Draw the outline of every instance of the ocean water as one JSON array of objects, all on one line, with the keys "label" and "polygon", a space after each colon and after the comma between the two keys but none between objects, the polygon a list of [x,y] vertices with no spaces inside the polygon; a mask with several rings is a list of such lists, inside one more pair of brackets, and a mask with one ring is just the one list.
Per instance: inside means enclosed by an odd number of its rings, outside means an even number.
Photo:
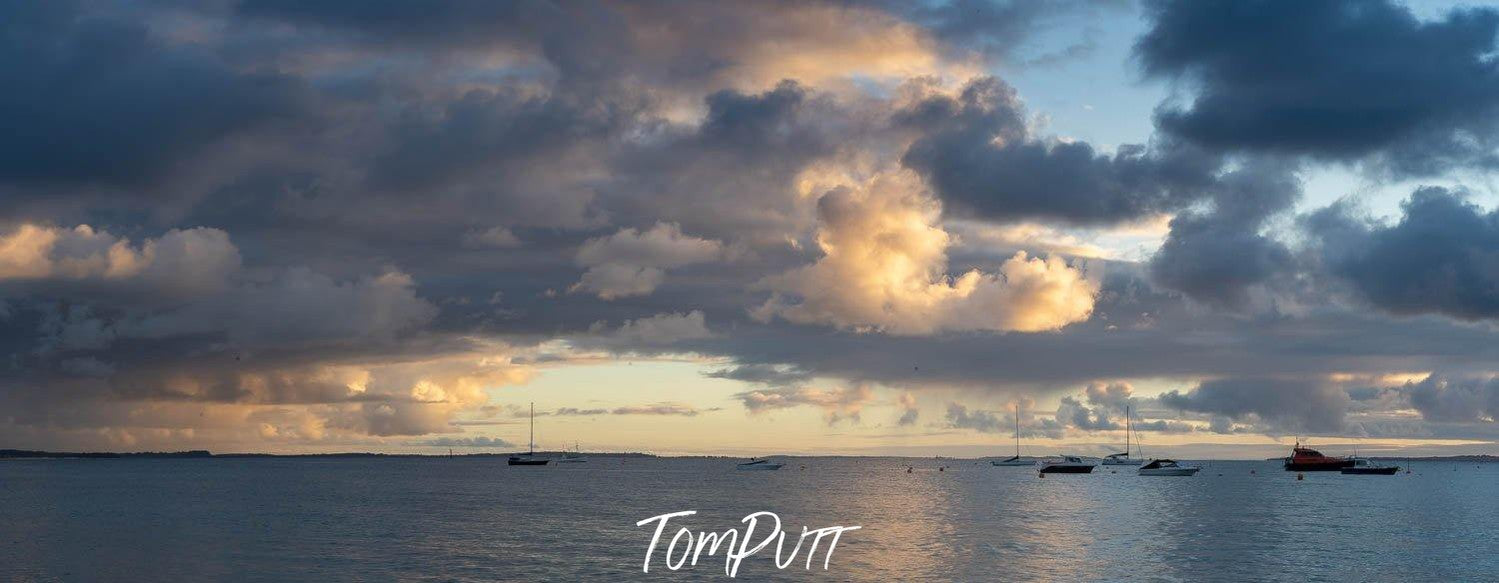
[{"label": "ocean water", "polygon": [[647,575],[641,569],[653,530],[635,522],[671,511],[696,510],[699,514],[672,520],[661,543],[664,548],[678,525],[697,531],[742,528],[741,519],[752,512],[775,511],[789,532],[788,554],[802,527],[862,526],[843,534],[824,571],[821,549],[807,571],[804,552],[785,570],[775,568],[774,545],[743,560],[737,574],[742,580],[935,580],[1347,581],[1494,580],[1499,568],[1499,464],[1415,462],[1409,475],[1368,476],[1310,473],[1301,482],[1272,462],[1207,462],[1195,478],[1139,477],[1131,469],[1039,478],[1033,468],[995,467],[974,461],[888,458],[790,458],[785,469],[773,472],[735,472],[733,459],[594,458],[586,464],[511,468],[498,458],[0,460],[0,581],[529,581],[726,579],[723,551],[673,573],[658,548]]}]

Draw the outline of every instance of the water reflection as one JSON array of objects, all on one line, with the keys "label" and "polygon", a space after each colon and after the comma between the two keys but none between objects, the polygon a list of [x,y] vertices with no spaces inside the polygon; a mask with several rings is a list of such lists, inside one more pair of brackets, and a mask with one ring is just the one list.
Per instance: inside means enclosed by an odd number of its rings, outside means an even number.
[{"label": "water reflection", "polygon": [[[650,532],[634,522],[677,509],[700,512],[682,525],[723,532],[754,511],[775,511],[788,531],[855,523],[865,528],[842,537],[828,572],[803,570],[804,559],[785,570],[775,570],[772,551],[745,560],[739,578],[750,580],[1335,580],[1486,579],[1495,571],[1498,465],[1415,464],[1414,474],[1363,477],[1309,473],[1303,482],[1265,462],[1212,462],[1196,477],[1139,477],[1130,469],[1038,479],[1034,470],[955,461],[847,458],[798,460],[778,472],[736,472],[730,459],[621,460],[600,457],[571,467],[510,468],[501,460],[439,458],[378,460],[42,460],[0,463],[0,544],[9,557],[0,564],[0,580],[89,579],[109,574],[114,580],[582,580],[638,578]],[[722,577],[723,561],[706,557],[697,567],[670,573],[658,562],[650,576],[667,581]]]}]

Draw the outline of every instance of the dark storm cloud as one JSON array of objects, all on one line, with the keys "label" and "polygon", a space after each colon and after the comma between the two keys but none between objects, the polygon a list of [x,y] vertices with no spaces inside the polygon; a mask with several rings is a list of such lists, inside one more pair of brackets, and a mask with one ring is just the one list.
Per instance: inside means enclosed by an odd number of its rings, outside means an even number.
[{"label": "dark storm cloud", "polygon": [[[0,113],[16,127],[0,139],[1,196],[24,204],[0,205],[0,238],[25,225],[37,231],[0,250],[0,439],[69,435],[95,443],[195,429],[160,440],[343,440],[452,431],[486,403],[486,390],[527,381],[539,365],[692,353],[725,365],[706,376],[749,383],[736,396],[750,411],[821,410],[829,423],[857,419],[865,405],[885,403],[873,387],[911,389],[890,419],[905,425],[924,423],[915,404],[925,386],[1060,394],[1099,379],[1250,376],[1272,369],[1299,378],[1336,371],[1446,370],[1477,375],[1499,357],[1492,331],[1428,316],[1400,322],[1315,301],[1300,315],[1254,318],[1184,306],[1174,289],[1215,307],[1235,303],[1290,268],[1270,224],[1295,198],[1292,174],[1164,131],[1147,146],[1102,147],[1036,135],[1015,92],[996,79],[976,79],[956,96],[912,76],[966,70],[930,60],[981,52],[991,63],[1027,61],[1038,24],[1078,9],[1066,3],[654,2],[566,3],[459,1],[426,4],[256,1],[238,3],[0,4]],[[819,195],[874,173],[902,173],[901,155],[957,216],[1104,226],[1165,212],[1178,214],[1166,246],[1151,264],[1095,260],[1087,274],[1105,281],[1091,318],[1045,334],[945,334],[899,337],[749,318],[745,310],[766,303],[763,278],[815,262]],[[1026,433],[1118,427],[1126,395],[1105,390],[1038,422],[1022,408]],[[1441,262],[1466,252],[1467,267],[1431,268],[1430,282],[1458,272],[1482,290],[1489,233],[1464,227],[1472,240],[1409,253]],[[644,238],[657,230],[712,251],[655,264],[639,253],[584,253],[602,242]],[[601,265],[648,277],[627,296],[567,292]],[[1477,291],[1429,288],[1435,312],[1490,314]],[[575,409],[575,414],[692,416],[709,410],[673,403]],[[1400,228],[1346,222],[1320,236],[1371,248]],[[1378,260],[1328,252],[1323,263],[1350,282],[1375,279]],[[966,408],[947,415],[952,425],[1008,434],[1008,414]],[[999,273],[987,254],[953,252],[937,271]],[[1452,135],[1413,130],[1404,148]],[[1224,409],[1199,391],[1181,396],[1197,406]],[[1060,48],[1057,57],[1087,52],[1086,38]],[[1221,430],[1245,429],[1233,424],[1227,411],[1212,418]]]},{"label": "dark storm cloud", "polygon": [[1397,325],[1378,312],[1329,306],[1312,309],[1295,316],[1249,316],[1193,309],[1150,284],[1145,274],[1129,274],[1129,264],[1112,264],[1091,320],[1045,334],[951,334],[928,337],[907,337],[849,333],[832,334],[802,326],[739,324],[733,333],[688,344],[700,352],[733,355],[739,365],[795,366],[821,377],[877,382],[889,386],[962,386],[986,391],[999,383],[1032,391],[1059,392],[1104,379],[1234,376],[1258,376],[1271,369],[1289,376],[1321,376],[1335,372],[1385,372],[1396,370],[1486,371],[1499,356],[1493,332],[1438,317],[1409,318]]},{"label": "dark storm cloud", "polygon": [[1257,419],[1273,430],[1319,432],[1331,432],[1343,429],[1350,402],[1347,392],[1337,386],[1312,380],[1265,378],[1230,378],[1203,382],[1193,389],[1184,393],[1175,390],[1162,394],[1159,399],[1162,406],[1188,411],[1222,416],[1238,421]]},{"label": "dark storm cloud", "polygon": [[118,16],[92,3],[52,2],[0,2],[0,93],[0,110],[8,121],[0,137],[0,183],[27,185],[91,183],[114,187],[151,187],[166,173],[191,161],[225,140],[276,123],[297,120],[311,106],[312,94],[301,80],[269,68],[241,70],[223,61],[211,51],[188,45],[164,43],[130,12]]},{"label": "dark storm cloud", "polygon": [[524,35],[536,19],[565,17],[560,7],[543,3],[514,3],[477,0],[452,0],[428,3],[331,1],[311,3],[277,0],[247,0],[238,4],[240,15],[284,22],[305,23],[367,35],[370,42],[391,42],[421,44],[483,45],[511,41],[512,36]]},{"label": "dark storm cloud", "polygon": [[958,97],[932,96],[897,114],[897,122],[917,128],[923,135],[905,152],[903,163],[925,176],[952,211],[998,221],[1041,220],[1083,224],[1109,224],[1180,209],[1198,199],[1213,183],[1220,163],[1218,157],[1165,141],[1150,147],[1126,144],[1113,155],[1101,154],[1086,142],[1050,142],[1028,135],[1025,114],[1013,88],[996,78],[984,78],[969,83]]},{"label": "dark storm cloud", "polygon": [[[950,402],[945,413],[945,421],[947,428],[966,429],[986,433],[1011,433],[1015,430],[1012,413],[973,409],[960,403]],[[1030,437],[1060,438],[1064,435],[1066,424],[1060,417],[1051,417],[1033,416],[1032,412],[1022,411],[1023,419],[1020,429],[1022,435]]]},{"label": "dark storm cloud", "polygon": [[1158,127],[1168,133],[1214,149],[1305,154],[1324,159],[1353,160],[1377,154],[1396,172],[1429,174],[1449,165],[1469,163],[1491,166],[1495,107],[1499,102],[1499,67],[1492,58],[1499,16],[1492,8],[1458,9],[1434,21],[1419,21],[1407,8],[1387,0],[1247,1],[1157,1],[1146,3],[1151,29],[1137,41],[1136,52],[1147,76],[1182,80],[1196,92],[1183,104],[1165,103],[1155,112]]},{"label": "dark storm cloud", "polygon": [[381,189],[422,191],[472,177],[476,170],[497,162],[519,165],[553,156],[579,140],[604,138],[632,121],[638,110],[621,103],[567,94],[557,94],[537,97],[512,90],[488,91],[474,90],[453,101],[441,104],[439,112],[409,111],[391,123],[392,148],[376,156],[372,163],[371,183]]},{"label": "dark storm cloud", "polygon": [[1466,320],[1488,319],[1499,316],[1499,217],[1499,211],[1486,212],[1464,199],[1461,194],[1438,187],[1419,188],[1402,205],[1403,213],[1397,224],[1387,225],[1360,218],[1347,203],[1334,205],[1310,215],[1304,222],[1316,241],[1316,251],[1326,271],[1352,288],[1356,296],[1385,311],[1403,315],[1436,313]]},{"label": "dark storm cloud", "polygon": [[739,237],[762,244],[768,241],[784,242],[785,233],[810,223],[814,206],[796,189],[796,179],[805,169],[836,154],[839,148],[858,143],[869,130],[848,108],[796,81],[782,81],[764,92],[750,93],[734,90],[714,91],[701,100],[706,109],[702,123],[691,127],[665,126],[651,140],[622,147],[614,161],[614,176],[599,189],[608,195],[602,202],[611,216],[622,222],[671,221],[694,225],[699,231],[715,238]]},{"label": "dark storm cloud", "polygon": [[1450,377],[1434,374],[1419,382],[1407,384],[1404,388],[1411,405],[1422,414],[1423,418],[1430,421],[1464,423],[1485,421],[1490,422],[1499,421],[1499,377]]},{"label": "dark storm cloud", "polygon": [[1268,220],[1276,214],[1289,208],[1301,195],[1300,181],[1287,169],[1266,161],[1249,164],[1225,175],[1211,190],[1212,204],[1211,209],[1188,211],[1172,219],[1168,237],[1150,261],[1151,274],[1157,282],[1197,300],[1225,307],[1234,307],[1244,304],[1252,287],[1280,275],[1287,275],[1292,266],[1292,254],[1284,244],[1264,233]]},{"label": "dark storm cloud", "polygon": [[1123,423],[1110,418],[1106,411],[1093,409],[1084,405],[1074,397],[1068,396],[1061,398],[1059,407],[1056,414],[1056,418],[1059,423],[1085,431],[1114,430],[1124,428]]},{"label": "dark storm cloud", "polygon": [[970,411],[967,406],[957,403],[949,403],[946,414],[946,419],[949,426],[954,428],[971,429],[976,431],[993,433],[1002,430],[1002,421],[992,412],[981,410]]}]

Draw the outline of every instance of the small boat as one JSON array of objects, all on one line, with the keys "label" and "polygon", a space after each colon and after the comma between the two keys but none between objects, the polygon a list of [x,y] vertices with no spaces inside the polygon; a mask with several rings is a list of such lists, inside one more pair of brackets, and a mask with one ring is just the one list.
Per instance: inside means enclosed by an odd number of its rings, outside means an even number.
[{"label": "small boat", "polygon": [[1058,459],[1047,460],[1043,462],[1038,471],[1043,474],[1054,473],[1091,473],[1097,465],[1091,462],[1087,462],[1076,456],[1061,455]]},{"label": "small boat", "polygon": [[1124,452],[1111,454],[1106,456],[1102,459],[1102,465],[1140,465],[1143,460],[1130,457],[1130,442],[1131,418],[1128,404],[1126,407],[1126,446]]},{"label": "small boat", "polygon": [[741,463],[736,465],[736,470],[747,471],[763,471],[778,470],[782,468],[784,464],[771,462],[769,460],[752,458],[750,462]]},{"label": "small boat", "polygon": [[1020,455],[1020,440],[1018,407],[1018,403],[1015,412],[1015,428],[1016,452],[1014,456],[1001,460],[991,460],[990,463],[994,466],[1035,466],[1035,461],[1022,459]]},{"label": "small boat", "polygon": [[530,424],[529,451],[524,454],[518,454],[510,456],[507,461],[507,465],[514,466],[540,466],[547,465],[551,460],[544,457],[536,457],[534,450],[534,402],[532,402],[530,412]]},{"label": "small boat", "polygon": [[549,463],[550,459],[543,457],[537,457],[532,453],[524,453],[510,456],[507,461],[507,465],[516,466],[543,466]]},{"label": "small boat", "polygon": [[1298,440],[1290,457],[1284,458],[1284,470],[1289,471],[1336,471],[1353,466],[1353,461],[1347,458],[1331,457],[1309,448],[1302,447]]},{"label": "small boat", "polygon": [[1401,469],[1397,466],[1387,466],[1376,464],[1366,458],[1353,457],[1355,458],[1350,458],[1353,463],[1351,467],[1341,468],[1340,473],[1348,475],[1394,475]]},{"label": "small boat", "polygon": [[1191,466],[1184,466],[1173,460],[1167,459],[1155,459],[1139,467],[1138,474],[1142,476],[1191,476],[1200,471],[1201,467]]},{"label": "small boat", "polygon": [[580,447],[575,441],[575,452],[564,452],[562,458],[554,461],[557,463],[582,463],[587,462],[587,458],[581,455]]}]

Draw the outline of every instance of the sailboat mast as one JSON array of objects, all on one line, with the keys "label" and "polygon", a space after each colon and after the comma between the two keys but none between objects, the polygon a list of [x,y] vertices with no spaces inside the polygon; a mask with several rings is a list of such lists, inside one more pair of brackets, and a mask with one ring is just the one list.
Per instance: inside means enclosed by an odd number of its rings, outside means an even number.
[{"label": "sailboat mast", "polygon": [[1126,459],[1129,459],[1130,447],[1130,441],[1131,417],[1129,405],[1126,405]]},{"label": "sailboat mast", "polygon": [[1018,402],[1015,409],[1015,429],[1016,451],[1016,458],[1020,457],[1020,438],[1019,427]]},{"label": "sailboat mast", "polygon": [[534,454],[534,402],[530,402],[530,431],[528,439],[529,441],[529,449],[530,453]]}]

